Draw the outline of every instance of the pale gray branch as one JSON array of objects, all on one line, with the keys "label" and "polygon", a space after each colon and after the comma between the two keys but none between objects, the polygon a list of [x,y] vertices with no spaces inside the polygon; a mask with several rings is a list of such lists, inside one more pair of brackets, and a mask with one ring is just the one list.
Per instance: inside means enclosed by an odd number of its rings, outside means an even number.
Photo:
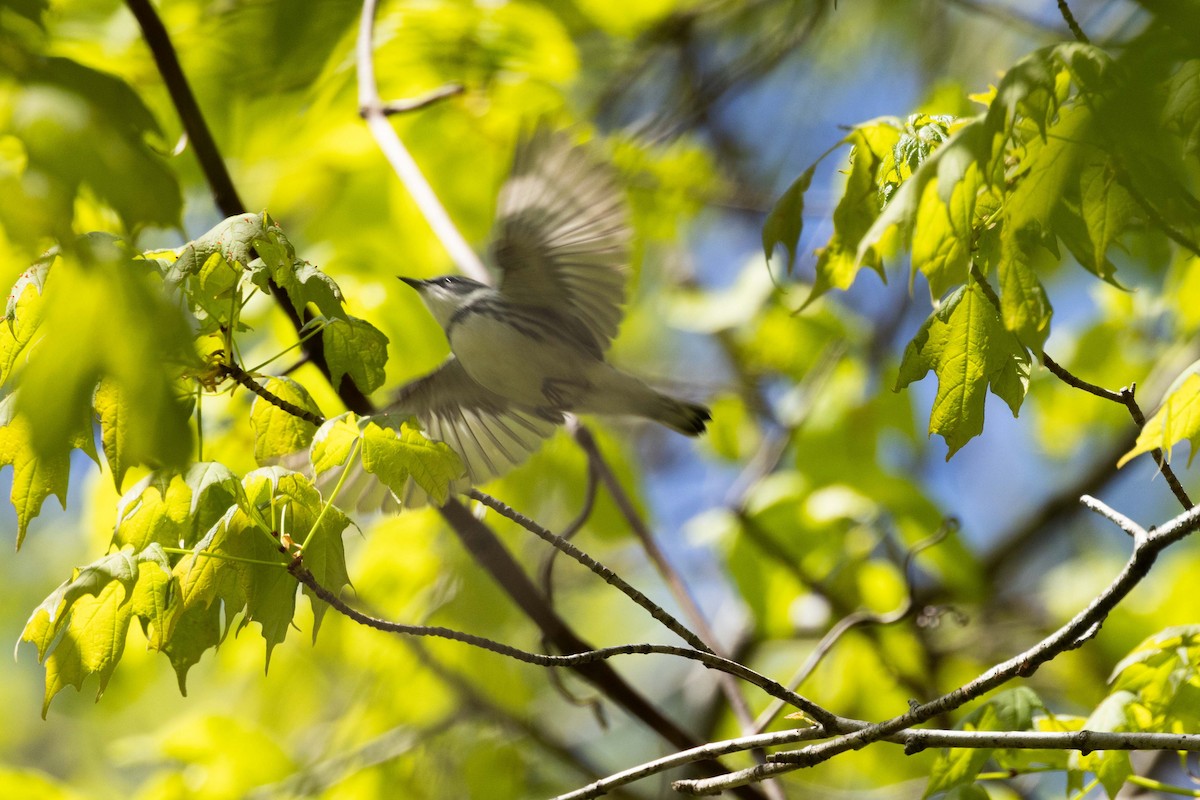
[{"label": "pale gray branch", "polygon": [[[1161,527],[1149,532],[1140,540],[1136,540],[1132,554],[1123,569],[1110,585],[1070,621],[1026,651],[989,669],[973,680],[955,690],[924,704],[915,705],[906,713],[799,750],[772,754],[768,763],[737,774],[742,783],[754,782],[790,769],[812,766],[848,750],[860,748],[872,742],[889,739],[907,729],[954,709],[1016,677],[1031,675],[1041,665],[1059,654],[1076,646],[1101,625],[1113,608],[1141,582],[1162,550],[1200,528],[1200,508],[1193,508],[1177,516]],[[727,781],[727,777],[713,780]],[[743,785],[735,783],[722,786]]]},{"label": "pale gray branch", "polygon": [[457,228],[388,120],[386,107],[380,100],[373,62],[373,45],[374,23],[377,6],[376,0],[365,0],[359,28],[356,51],[360,113],[384,155],[410,194],[435,234],[462,273],[475,280],[490,283],[491,277],[481,260]]},{"label": "pale gray branch", "polygon": [[[1063,732],[1006,731],[910,730],[885,737],[881,740],[904,745],[906,754],[912,755],[930,747],[1027,749],[1034,750],[1075,750],[1085,753],[1107,750],[1179,751],[1200,752],[1200,735],[1193,734],[1110,732],[1084,730]],[[697,796],[717,795],[726,790],[749,784],[788,771],[793,764],[770,763],[712,778],[678,780],[671,785],[679,793]],[[739,739],[718,743],[725,746],[716,753],[722,755],[737,751],[733,746]]]},{"label": "pale gray branch", "polygon": [[1113,522],[1137,542],[1143,541],[1148,533],[1139,525],[1123,514],[1113,509],[1098,499],[1088,495],[1083,495],[1080,499],[1081,505]]}]

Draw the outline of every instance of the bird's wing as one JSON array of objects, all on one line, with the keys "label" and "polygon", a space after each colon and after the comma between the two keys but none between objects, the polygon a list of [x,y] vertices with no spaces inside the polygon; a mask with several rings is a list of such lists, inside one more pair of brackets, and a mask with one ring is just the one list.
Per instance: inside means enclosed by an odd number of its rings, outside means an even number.
[{"label": "bird's wing", "polygon": [[540,128],[518,146],[511,175],[500,192],[492,245],[494,261],[503,272],[499,290],[513,302],[556,309],[582,322],[601,350],[605,349],[616,334],[622,316],[629,251],[630,232],[624,200],[610,170],[573,146],[566,135]]},{"label": "bird's wing", "polygon": [[[451,484],[451,493],[455,494],[502,474],[521,462],[553,433],[557,422],[513,407],[509,402],[473,381],[454,356],[450,356],[437,370],[404,386],[384,412],[370,418],[378,424],[397,427],[409,417],[417,417],[429,439],[446,442],[460,457],[467,471],[466,478]],[[424,506],[428,500],[427,495],[411,478],[396,496],[360,464],[352,468],[343,483],[341,499],[361,512],[383,511],[392,512],[402,506],[410,508]],[[317,479],[322,492],[328,492],[339,478],[338,470],[329,470]]]},{"label": "bird's wing", "polygon": [[553,433],[557,422],[514,407],[510,402],[480,385],[469,377],[459,361],[452,355],[434,372],[404,386],[386,412],[400,416],[414,416],[422,423],[429,438],[445,442],[462,458],[472,485],[482,483],[507,471],[521,462]]}]

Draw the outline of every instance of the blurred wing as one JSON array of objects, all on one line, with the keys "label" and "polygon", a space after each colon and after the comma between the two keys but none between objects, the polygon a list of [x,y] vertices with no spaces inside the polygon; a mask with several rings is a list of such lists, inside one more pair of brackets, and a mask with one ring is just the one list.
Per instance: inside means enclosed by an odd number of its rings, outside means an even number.
[{"label": "blurred wing", "polygon": [[504,473],[521,462],[554,432],[556,422],[515,408],[505,399],[481,386],[469,377],[458,360],[451,356],[434,372],[403,387],[386,412],[400,416],[415,416],[422,423],[427,438],[445,442],[458,453],[467,469],[467,475],[473,485],[482,483]]},{"label": "blurred wing", "polygon": [[566,135],[540,128],[517,148],[511,176],[501,190],[493,238],[493,258],[503,274],[499,290],[514,302],[553,308],[583,323],[600,348],[605,350],[617,331],[622,316],[629,251],[630,232],[623,198],[609,168],[590,159],[580,148],[573,147]]},{"label": "blurred wing", "polygon": [[[385,411],[371,419],[382,426],[397,425],[413,415],[422,423],[427,438],[444,442],[457,452],[467,469],[467,477],[451,484],[451,494],[463,494],[470,486],[483,483],[506,472],[521,462],[555,431],[555,422],[514,408],[503,398],[482,387],[470,378],[452,355],[434,372],[403,387]],[[340,497],[346,505],[363,512],[378,511],[393,512],[401,506],[411,508],[426,505],[429,496],[410,478],[398,497],[359,464],[347,475]],[[318,485],[326,494],[338,480],[337,469],[324,473],[318,480]]]}]

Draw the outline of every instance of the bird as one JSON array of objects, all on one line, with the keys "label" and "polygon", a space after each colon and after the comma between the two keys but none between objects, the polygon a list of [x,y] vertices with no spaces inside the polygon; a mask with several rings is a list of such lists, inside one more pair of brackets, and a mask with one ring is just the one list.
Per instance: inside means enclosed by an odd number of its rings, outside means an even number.
[{"label": "bird", "polygon": [[[432,372],[401,387],[384,413],[395,418],[416,418],[429,438],[449,445],[463,461],[466,482],[475,486],[507,472],[540,446],[571,413],[643,416],[690,437],[703,433],[712,415],[707,407],[663,393],[607,362],[607,352],[621,322],[626,295],[631,233],[625,202],[611,168],[574,143],[566,133],[540,126],[518,144],[509,177],[500,190],[490,256],[500,278],[496,287],[456,274],[427,279],[399,277],[416,292],[445,334],[452,353]],[[401,501],[417,501],[411,482]],[[381,498],[377,488],[365,501],[371,506]]]}]

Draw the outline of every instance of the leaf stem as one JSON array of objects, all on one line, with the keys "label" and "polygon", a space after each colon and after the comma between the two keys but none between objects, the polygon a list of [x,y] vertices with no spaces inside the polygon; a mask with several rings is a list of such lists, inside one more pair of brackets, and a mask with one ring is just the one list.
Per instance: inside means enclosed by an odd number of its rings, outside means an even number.
[{"label": "leaf stem", "polygon": [[286,568],[287,564],[281,561],[266,561],[204,550],[198,551],[191,549],[172,547],[163,547],[163,552],[181,555],[193,555],[199,557],[207,557],[222,560],[261,566],[279,567]]},{"label": "leaf stem", "polygon": [[338,494],[342,488],[362,448],[362,437],[356,440],[343,468],[341,474],[328,499],[323,505],[304,540],[299,546],[299,550],[303,551],[318,529],[324,517],[333,504]]}]

